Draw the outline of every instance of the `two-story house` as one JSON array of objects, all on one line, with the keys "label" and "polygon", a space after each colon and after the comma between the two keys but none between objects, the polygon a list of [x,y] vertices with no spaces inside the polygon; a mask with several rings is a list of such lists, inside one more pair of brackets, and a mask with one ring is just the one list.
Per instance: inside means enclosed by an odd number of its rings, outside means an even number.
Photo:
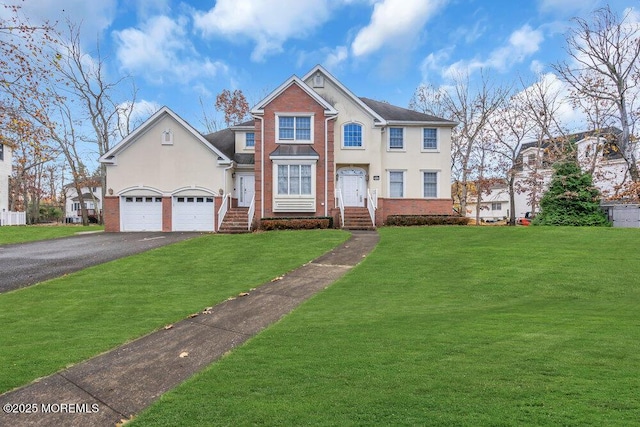
[{"label": "two-story house", "polygon": [[[102,189],[99,179],[96,178],[86,181],[81,188],[83,202],[87,212],[89,222],[96,223],[100,222],[102,213]],[[69,184],[64,187],[65,211],[65,223],[82,223],[82,217],[81,202],[75,185]]]},{"label": "two-story house", "polygon": [[390,214],[423,214],[448,215],[452,213],[450,182],[451,131],[453,122],[370,99],[357,97],[321,66],[316,66],[302,78],[292,76],[251,109],[253,120],[204,136],[165,106],[101,158],[107,166],[107,196],[104,201],[106,231],[179,230],[219,231],[226,217],[234,209],[245,210],[246,228],[264,218],[283,217],[333,217],[335,224],[345,225],[350,211],[360,211],[372,226],[383,224]]}]

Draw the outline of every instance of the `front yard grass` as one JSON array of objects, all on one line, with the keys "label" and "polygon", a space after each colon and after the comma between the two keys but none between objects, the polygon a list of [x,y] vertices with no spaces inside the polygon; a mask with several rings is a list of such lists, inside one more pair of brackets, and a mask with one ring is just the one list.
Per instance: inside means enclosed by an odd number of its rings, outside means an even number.
[{"label": "front yard grass", "polygon": [[38,225],[36,226],[30,225],[28,226],[6,226],[0,227],[0,245],[50,239],[69,236],[73,235],[79,232],[101,231],[105,228],[100,225],[81,226],[75,225],[57,225],[53,226],[47,225]]},{"label": "front yard grass", "polygon": [[0,295],[0,393],[24,384],[129,341],[259,285],[321,255],[348,238],[348,234],[338,230],[311,230],[259,233],[240,235],[209,235],[181,242],[97,266],[33,286]]},{"label": "front yard grass", "polygon": [[167,395],[133,421],[132,426],[195,425],[632,425],[640,420],[640,293],[640,230],[589,228],[549,228],[431,227],[427,228],[382,228],[380,245],[354,270],[280,321]]}]

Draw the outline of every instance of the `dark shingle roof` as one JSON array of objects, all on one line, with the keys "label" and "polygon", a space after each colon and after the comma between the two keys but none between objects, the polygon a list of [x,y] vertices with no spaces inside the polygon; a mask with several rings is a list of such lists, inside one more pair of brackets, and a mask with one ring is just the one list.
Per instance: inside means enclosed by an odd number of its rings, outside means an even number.
[{"label": "dark shingle roof", "polygon": [[384,119],[390,121],[396,121],[407,122],[411,121],[422,122],[430,122],[454,125],[456,123],[451,121],[434,116],[396,106],[383,102],[377,101],[367,98],[361,97],[360,100]]},{"label": "dark shingle roof", "polygon": [[270,155],[270,157],[312,157],[319,158],[319,154],[313,149],[311,145],[283,144],[278,146]]},{"label": "dark shingle roof", "polygon": [[239,164],[254,164],[254,154],[242,153],[235,153],[235,136],[234,131],[230,128],[222,130],[203,136],[208,142],[219,150],[226,156]]}]

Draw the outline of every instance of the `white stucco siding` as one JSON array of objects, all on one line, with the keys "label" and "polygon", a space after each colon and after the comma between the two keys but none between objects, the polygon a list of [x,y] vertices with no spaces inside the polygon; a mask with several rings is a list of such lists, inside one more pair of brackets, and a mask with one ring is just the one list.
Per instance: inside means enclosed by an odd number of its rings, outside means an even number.
[{"label": "white stucco siding", "polygon": [[404,187],[405,191],[405,198],[423,198],[423,172],[438,172],[438,193],[437,198],[451,198],[450,137],[450,128],[438,128],[438,150],[422,150],[423,127],[393,126],[392,127],[404,127],[404,149],[389,149],[388,138],[389,131],[384,132],[382,140],[383,164],[383,197],[388,197],[388,171],[405,171],[405,177]]},{"label": "white stucco siding", "polygon": [[[117,155],[115,165],[108,165],[107,180],[107,187],[113,190],[114,194],[118,194],[131,187],[141,187],[157,189],[167,196],[184,187],[203,188],[217,193],[219,188],[223,188],[224,182],[224,167],[217,164],[218,156],[191,133],[170,116],[165,116],[151,127]],[[172,131],[172,144],[163,144],[163,132],[168,130]]]}]

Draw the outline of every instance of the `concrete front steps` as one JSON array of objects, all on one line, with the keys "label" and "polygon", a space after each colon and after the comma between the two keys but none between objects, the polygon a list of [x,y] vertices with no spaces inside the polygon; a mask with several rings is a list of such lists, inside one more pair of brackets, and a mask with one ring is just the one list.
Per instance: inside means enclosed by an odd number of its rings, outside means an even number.
[{"label": "concrete front steps", "polygon": [[344,212],[344,223],[342,228],[350,230],[367,230],[371,231],[376,229],[372,223],[370,215],[368,209],[363,207],[345,207]]},{"label": "concrete front steps", "polygon": [[232,234],[249,233],[250,231],[248,228],[248,208],[230,208],[227,212],[224,218],[218,233],[227,234]]}]

